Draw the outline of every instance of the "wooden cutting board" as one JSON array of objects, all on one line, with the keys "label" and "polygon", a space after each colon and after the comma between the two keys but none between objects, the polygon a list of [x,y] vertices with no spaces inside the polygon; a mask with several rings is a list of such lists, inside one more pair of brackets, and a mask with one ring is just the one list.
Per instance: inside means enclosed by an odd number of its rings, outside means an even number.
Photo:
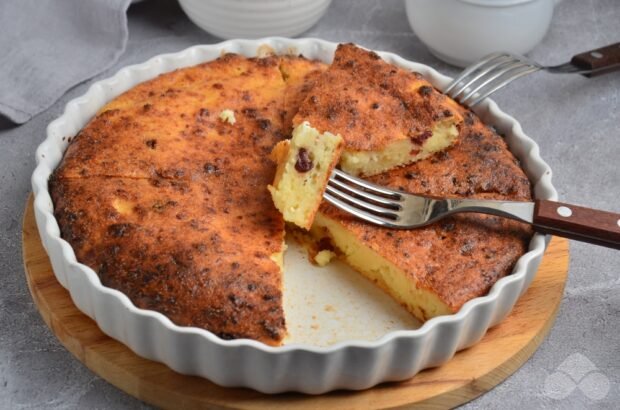
[{"label": "wooden cutting board", "polygon": [[190,408],[301,409],[332,408],[388,408],[404,406],[409,407],[440,408],[453,407],[471,400],[496,386],[519,368],[530,357],[547,335],[555,319],[562,296],[567,276],[569,256],[567,240],[553,237],[536,277],[528,290],[520,299],[510,315],[499,325],[492,328],[478,344],[457,354],[451,361],[440,367],[423,371],[408,381],[383,384],[361,392],[339,391],[317,396],[298,394],[265,395],[249,389],[220,387],[202,378],[180,375],[162,364],[139,357],[122,344],[105,335],[90,318],[80,312],[73,303],[69,294],[56,280],[46,253],[41,244],[35,221],[31,197],[28,201],[24,216],[22,243],[26,278],[34,301],[44,320],[63,345],[79,360],[95,373],[117,387],[139,399],[159,407],[175,409]]}]

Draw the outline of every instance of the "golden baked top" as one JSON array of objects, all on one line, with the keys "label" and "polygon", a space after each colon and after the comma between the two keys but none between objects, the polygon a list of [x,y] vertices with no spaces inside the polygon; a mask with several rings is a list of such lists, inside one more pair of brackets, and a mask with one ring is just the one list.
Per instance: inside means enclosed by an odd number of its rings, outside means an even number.
[{"label": "golden baked top", "polygon": [[[340,70],[353,70],[350,78],[336,69],[334,80],[344,84],[330,90],[321,80],[326,65],[297,57],[245,58],[230,54],[208,63],[171,72],[137,86],[110,102],[73,140],[49,184],[61,234],[74,248],[77,258],[97,272],[103,284],[124,292],[136,306],[161,312],[178,324],[205,328],[224,338],[249,338],[273,345],[280,344],[286,332],[282,303],[281,254],[283,250],[284,224],[266,189],[275,174],[275,164],[267,159],[274,144],[290,135],[292,116],[317,115],[312,125],[334,133],[333,123],[350,133],[362,132],[354,147],[371,150],[376,136],[379,146],[389,133],[399,131],[401,138],[417,138],[426,132],[420,121],[448,116],[443,106],[449,106],[451,116],[465,118],[460,144],[437,156],[372,178],[376,182],[419,194],[530,199],[529,182],[500,137],[473,116],[440,95],[417,74],[404,72],[396,77],[391,71],[400,69],[378,62],[374,54],[342,45],[334,65]],[[447,298],[455,310],[469,298],[483,294],[500,277],[508,273],[526,247],[529,229],[500,218],[464,214],[416,231],[391,231],[363,224],[324,204],[320,211],[339,220],[371,248],[388,254],[422,284]],[[326,99],[313,114],[296,111],[303,100],[309,105],[315,92]],[[370,89],[349,88],[355,75],[367,75],[374,80]],[[376,110],[397,121],[385,131],[376,117],[363,118]],[[337,90],[344,90],[348,103],[329,104]],[[364,64],[349,66],[354,56]],[[421,105],[422,110],[411,110],[409,103]]]},{"label": "golden baked top", "polygon": [[460,114],[456,103],[434,89],[432,85],[419,74],[405,70],[383,61],[376,53],[362,49],[352,44],[340,44],[336,50],[334,60],[327,71],[322,75],[304,101],[293,121],[295,126],[307,120],[310,125],[322,132],[328,132],[341,135],[345,141],[345,151],[380,151],[396,140],[410,140],[420,145],[432,135],[433,125],[445,118],[453,118],[455,123],[460,123]]},{"label": "golden baked top", "polygon": [[[249,338],[278,345],[286,333],[281,299],[281,254],[283,250],[284,222],[269,197],[267,186],[273,179],[275,165],[267,158],[271,149],[284,135],[286,84],[280,68],[281,58],[248,59],[235,55],[226,55],[215,61],[175,71],[138,85],[105,106],[71,143],[50,184],[56,214],[63,236],[73,247],[79,260],[95,269],[105,285],[121,290],[138,306],[162,312],[177,324],[203,327],[224,338]],[[288,67],[313,65],[302,58],[285,58]],[[232,111],[234,123],[220,113]]]},{"label": "golden baked top", "polygon": [[[99,276],[103,285],[119,290],[128,296],[137,307],[158,311],[178,325],[206,328],[224,339],[249,338],[277,345],[285,334],[280,269],[271,256],[281,251],[284,227],[281,218],[261,192],[269,181],[254,168],[236,176],[223,166],[220,174],[212,176],[214,180],[184,181],[165,179],[143,179],[112,177],[56,178],[49,182],[56,214],[63,238],[71,244],[78,260],[92,268]],[[231,194],[223,196],[221,186],[226,186]]]},{"label": "golden baked top", "polygon": [[[62,166],[56,173],[60,176],[72,177],[95,176],[118,176],[123,177],[191,179],[203,178],[206,164],[225,159],[221,151],[243,153],[241,161],[254,161],[255,157],[268,154],[275,142],[286,137],[282,132],[283,100],[285,84],[279,68],[279,58],[273,57],[248,59],[237,55],[228,54],[214,61],[174,71],[137,85],[105,106],[100,112],[76,137],[65,153]],[[237,122],[233,125],[219,119],[220,112],[228,109],[233,110]]]},{"label": "golden baked top", "polygon": [[[419,285],[433,292],[455,312],[468,300],[485,294],[498,279],[510,273],[518,258],[526,252],[531,233],[529,226],[503,218],[478,214],[461,214],[447,218],[425,227],[411,230],[393,230],[370,225],[340,211],[324,202],[319,211],[338,221],[364,244],[384,257],[416,280]],[[459,108],[465,117],[459,143],[446,151],[435,156],[369,179],[375,183],[415,194],[459,198],[468,197],[511,200],[531,200],[530,183],[504,141],[494,130],[486,126],[472,113]]]},{"label": "golden baked top", "polygon": [[303,58],[285,56],[281,57],[280,70],[286,83],[284,99],[284,107],[286,114],[284,118],[284,122],[292,131],[292,121],[303,101],[307,97],[307,93],[312,89],[321,75],[329,66],[326,64],[316,60],[310,60]]}]

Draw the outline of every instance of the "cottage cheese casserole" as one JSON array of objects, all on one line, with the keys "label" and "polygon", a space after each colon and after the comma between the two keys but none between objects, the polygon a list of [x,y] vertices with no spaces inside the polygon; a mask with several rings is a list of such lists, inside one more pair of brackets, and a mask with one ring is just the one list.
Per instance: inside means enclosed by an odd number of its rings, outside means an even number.
[{"label": "cottage cheese casserole", "polygon": [[[545,247],[545,238],[516,223],[481,215],[460,215],[416,231],[391,231],[360,223],[326,204],[312,205],[309,229],[287,222],[272,200],[277,168],[290,157],[287,147],[306,148],[307,159],[316,166],[320,147],[342,166],[350,136],[344,118],[353,112],[342,110],[341,128],[326,129],[320,119],[324,105],[308,106],[313,90],[334,103],[352,107],[357,93],[330,94],[320,82],[332,62],[337,45],[317,39],[272,39],[238,40],[191,48],[175,54],[157,56],[143,64],[127,67],[112,77],[95,83],[85,95],[69,102],[63,115],[49,125],[46,140],[38,147],[33,182],[36,223],[58,280],[70,293],[77,308],[95,320],[102,330],[144,357],[164,363],[180,373],[202,376],[224,386],[243,386],[269,393],[296,391],[315,394],[335,389],[365,389],[383,381],[408,379],[421,369],[448,361],[456,351],[477,342],[489,327],[503,319],[533,278]],[[438,196],[526,199],[557,199],[548,167],[540,158],[536,144],[523,133],[518,123],[487,99],[475,109],[477,115],[460,107],[450,108],[459,135],[433,155],[364,177],[397,189]],[[288,286],[299,266],[310,266],[296,244],[288,253],[283,240],[291,244],[291,237],[303,239],[315,264],[328,264],[335,256],[363,274],[359,281],[390,296],[423,322],[420,328],[396,327],[368,339],[347,335],[333,346],[295,338],[300,313]],[[386,64],[414,73],[420,86],[432,86],[436,97],[449,80],[427,66],[409,62],[389,53],[377,53]],[[325,280],[341,268],[311,268]],[[341,280],[329,294],[350,294]],[[317,177],[307,191],[314,195],[323,182]],[[283,283],[282,255],[287,259]],[[341,139],[321,140],[328,133]],[[265,46],[276,54],[264,56]],[[376,111],[370,101],[366,111]]]},{"label": "cottage cheese casserole", "polygon": [[[378,166],[352,157],[364,155],[354,151],[343,163],[365,163],[375,182],[409,192],[437,196],[531,200],[529,181],[501,137],[474,115],[434,89],[420,76],[384,63],[376,54],[346,44],[336,51],[336,71],[322,63],[297,56],[250,58],[228,53],[215,61],[167,73],[137,86],[107,104],[72,140],[49,185],[62,236],[71,244],[79,261],[95,269],[103,285],[123,291],[137,307],[159,311],[178,325],[204,328],[224,339],[249,338],[273,345],[281,344],[287,330],[282,301],[282,265],[285,223],[266,190],[276,174],[276,164],[268,155],[279,141],[288,141],[293,125],[308,127],[308,122],[327,134],[314,133],[315,140],[301,138],[296,128],[293,139],[299,146],[286,172],[299,175],[322,165],[327,176],[335,164],[322,164],[316,149],[335,134],[346,135],[344,147],[373,146],[405,145],[404,152],[416,159],[400,159],[398,163]],[[461,214],[417,230],[396,231],[369,225],[323,204],[307,227],[314,239],[314,254],[329,250],[373,281],[422,321],[455,312],[467,301],[485,294],[498,279],[510,273],[519,257],[525,253],[531,234],[525,225],[497,217]],[[431,140],[447,129],[461,140],[453,148],[441,141],[439,153],[425,150],[420,134]],[[282,195],[304,201],[306,181],[291,180]],[[299,169],[300,149],[311,153],[305,160],[308,169]],[[281,186],[281,176],[276,176],[275,185]],[[346,69],[362,68],[347,75]]]}]

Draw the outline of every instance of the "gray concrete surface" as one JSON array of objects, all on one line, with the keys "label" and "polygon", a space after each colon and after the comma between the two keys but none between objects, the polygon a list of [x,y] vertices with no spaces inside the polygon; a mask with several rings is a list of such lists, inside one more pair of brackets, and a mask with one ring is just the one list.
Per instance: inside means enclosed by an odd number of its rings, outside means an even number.
[{"label": "gray concrete surface", "polygon": [[[112,386],[92,373],[63,348],[42,321],[32,302],[24,279],[20,247],[21,217],[30,186],[29,180],[34,164],[34,149],[44,139],[46,125],[61,112],[67,101],[84,93],[89,84],[85,83],[73,89],[51,108],[19,128],[0,122],[0,408],[109,408],[132,409],[149,407]],[[532,408],[620,408],[620,252],[572,242],[569,279],[558,318],[547,340],[524,366],[495,389],[464,406],[468,409],[485,408],[527,409]],[[554,171],[554,183],[564,201],[620,212],[620,129],[620,73],[594,79],[537,74],[512,85],[495,96],[499,104],[521,122],[525,131],[539,143],[542,155]],[[459,72],[433,58],[409,29],[401,0],[379,2],[335,0],[324,19],[306,34],[334,41],[353,41],[371,48],[395,52],[406,58],[429,64],[450,75]],[[559,63],[574,54],[592,47],[620,41],[620,0],[566,0],[558,7],[550,33],[530,55],[543,63]],[[107,77],[124,65],[141,62],[156,54],[176,51],[198,43],[210,43],[218,41],[188,21],[174,0],[148,0],[130,8],[130,37],[127,51],[117,65],[100,77]]]}]

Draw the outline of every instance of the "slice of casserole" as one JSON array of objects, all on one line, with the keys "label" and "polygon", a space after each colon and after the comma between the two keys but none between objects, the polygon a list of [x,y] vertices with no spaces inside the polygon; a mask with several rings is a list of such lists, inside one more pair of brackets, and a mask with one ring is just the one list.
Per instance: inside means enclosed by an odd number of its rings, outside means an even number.
[{"label": "slice of casserole", "polygon": [[[311,230],[317,249],[335,249],[339,257],[387,292],[420,320],[457,312],[465,302],[487,293],[496,281],[511,272],[518,258],[527,251],[531,230],[527,225],[500,217],[477,214],[462,214],[447,218],[422,228],[407,230],[392,230],[368,224],[340,211],[325,202],[320,207]],[[460,143],[448,151],[421,161],[368,179],[380,185],[424,195],[461,198],[466,197],[511,200],[531,200],[530,183],[502,138],[472,115],[468,114],[468,124],[464,125]]]},{"label": "slice of casserole", "polygon": [[353,175],[374,175],[422,159],[455,143],[459,134],[458,127],[462,120],[458,104],[437,90],[419,74],[402,69],[384,61],[376,53],[359,48],[352,44],[342,44],[337,47],[333,63],[325,73],[317,80],[293,120],[294,126],[306,121],[321,132],[328,132],[341,135],[346,142],[340,163],[342,170]]},{"label": "slice of casserole", "polygon": [[[456,103],[434,89],[421,75],[398,68],[384,61],[376,54],[350,44],[338,45],[333,64],[318,77],[315,72],[305,83],[312,86],[298,89],[295,96],[307,95],[293,119],[295,131],[289,144],[278,147],[275,157],[279,160],[279,170],[271,190],[274,202],[287,221],[308,229],[320,204],[331,169],[337,164],[346,172],[356,175],[374,175],[422,159],[453,144],[458,136],[458,127],[462,119]],[[299,153],[328,161],[329,167],[323,167],[310,174],[295,168]],[[315,138],[315,147],[311,146],[312,139],[306,138],[309,128],[316,135],[326,135],[325,141]],[[334,143],[334,135],[341,137],[344,144]]]},{"label": "slice of casserole", "polygon": [[[286,85],[279,69],[280,59],[276,57],[259,59],[227,54],[212,62],[177,70],[140,84],[110,102],[79,134],[70,144],[50,183],[50,189],[62,237],[71,244],[79,261],[91,267],[104,285],[122,291],[138,307],[160,312],[178,325],[204,328],[225,339],[250,338],[271,345],[280,345],[287,332],[282,302],[282,256],[284,249],[284,222],[265,188],[273,179],[276,165],[264,159],[284,134],[282,113]],[[222,112],[228,113],[224,122],[219,116]]]},{"label": "slice of casserole", "polygon": [[295,127],[291,140],[282,141],[276,145],[271,155],[278,166],[273,184],[268,187],[275,205],[282,214],[285,220],[306,229],[310,229],[316,213],[318,209],[330,175],[334,167],[337,163],[343,147],[343,139],[338,135],[334,135],[328,132],[321,134],[305,122]]}]

